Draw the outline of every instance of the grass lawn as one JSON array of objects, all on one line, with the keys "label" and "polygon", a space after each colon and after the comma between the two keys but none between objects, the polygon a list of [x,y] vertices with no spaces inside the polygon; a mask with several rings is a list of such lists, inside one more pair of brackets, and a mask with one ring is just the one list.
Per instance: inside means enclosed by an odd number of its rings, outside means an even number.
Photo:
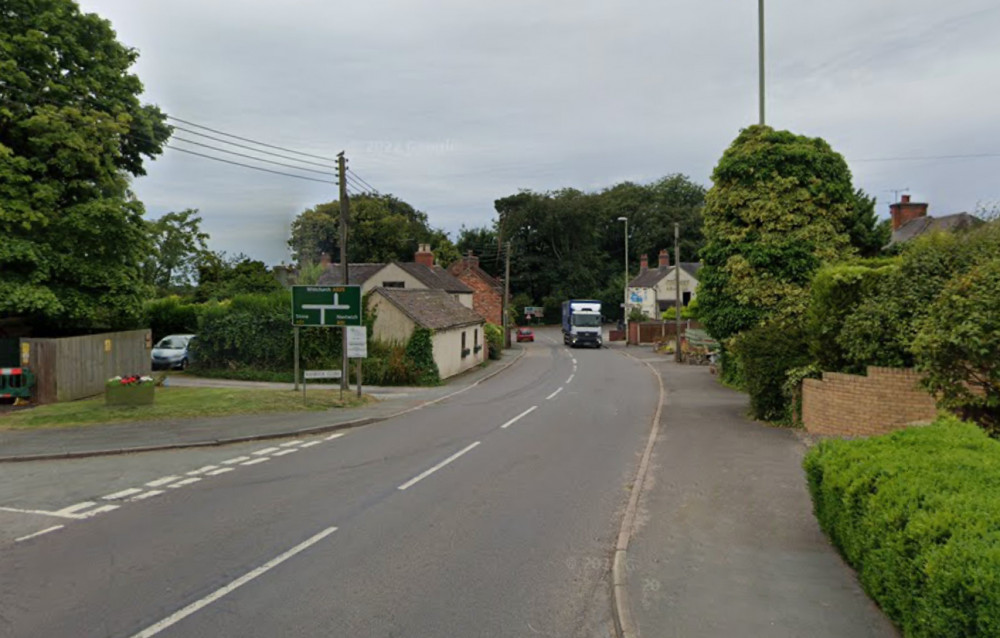
[{"label": "grass lawn", "polygon": [[317,411],[341,407],[355,407],[373,401],[369,396],[359,398],[353,393],[345,393],[343,403],[338,391],[326,390],[309,392],[305,404],[301,393],[283,390],[253,390],[249,389],[157,387],[154,406],[105,408],[103,396],[71,402],[45,405],[0,415],[0,429],[14,429],[77,426],[120,422],[196,418],[259,413]]}]

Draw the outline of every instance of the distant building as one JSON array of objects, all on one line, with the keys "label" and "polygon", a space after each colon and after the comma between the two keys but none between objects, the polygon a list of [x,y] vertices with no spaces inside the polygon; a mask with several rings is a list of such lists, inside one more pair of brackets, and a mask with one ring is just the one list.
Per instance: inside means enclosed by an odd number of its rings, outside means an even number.
[{"label": "distant building", "polygon": [[[639,275],[629,282],[626,313],[637,307],[647,316],[653,319],[659,319],[663,311],[676,307],[677,301],[675,274],[678,265],[670,266],[669,261],[669,253],[666,249],[660,251],[657,268],[653,269],[648,268],[648,259],[646,255],[641,256]],[[680,262],[680,281],[681,305],[686,307],[695,296],[698,283],[697,275],[701,267],[700,262]]]},{"label": "distant building", "polygon": [[[361,286],[362,294],[366,294],[377,287],[409,289],[422,289],[441,290],[453,296],[456,300],[467,308],[473,308],[473,290],[452,275],[445,269],[434,264],[434,256],[428,244],[421,244],[414,256],[414,262],[364,263],[348,264],[348,284]],[[340,264],[332,263],[324,271],[316,284],[320,285],[343,285]]]},{"label": "distant building", "polygon": [[485,359],[484,319],[475,312],[461,304],[444,290],[436,289],[409,289],[394,287],[375,287],[369,301],[370,307],[376,310],[376,318],[373,328],[373,338],[385,342],[406,343],[418,326],[432,331],[433,356],[442,379],[450,377],[481,364]]},{"label": "distant building", "polygon": [[983,224],[982,220],[970,214],[963,212],[940,217],[928,216],[928,203],[911,202],[910,195],[903,194],[900,202],[890,205],[892,232],[889,245],[906,242],[928,232],[940,231],[953,232],[967,230]]},{"label": "distant building", "polygon": [[479,265],[479,258],[470,250],[467,255],[450,266],[448,271],[466,286],[473,290],[473,310],[487,321],[496,325],[502,325],[503,299],[503,288],[500,282],[482,269]]}]

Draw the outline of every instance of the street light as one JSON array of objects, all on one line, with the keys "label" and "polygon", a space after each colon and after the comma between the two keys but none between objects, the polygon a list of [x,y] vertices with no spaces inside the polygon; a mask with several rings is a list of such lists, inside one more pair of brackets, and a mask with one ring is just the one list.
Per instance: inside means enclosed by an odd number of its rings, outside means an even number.
[{"label": "street light", "polygon": [[625,332],[626,347],[628,344],[628,318],[627,314],[628,292],[628,220],[626,216],[621,216],[616,220],[624,222],[625,235],[624,240],[625,245],[624,260],[625,274],[622,310],[623,316],[623,324]]}]

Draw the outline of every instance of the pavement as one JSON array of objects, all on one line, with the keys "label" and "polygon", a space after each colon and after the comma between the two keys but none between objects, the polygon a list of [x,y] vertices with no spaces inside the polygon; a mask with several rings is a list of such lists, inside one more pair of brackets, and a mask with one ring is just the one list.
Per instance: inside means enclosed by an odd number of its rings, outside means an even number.
[{"label": "pavement", "polygon": [[[476,386],[514,364],[523,353],[523,348],[516,346],[501,359],[459,375],[436,387],[391,387],[363,386],[363,392],[374,397],[377,402],[354,408],[337,408],[321,412],[272,413],[200,419],[184,419],[26,430],[0,430],[0,463],[5,462],[79,457],[216,445],[318,433],[380,421]],[[168,385],[180,387],[224,387],[292,389],[292,384],[252,382],[201,378],[176,375],[168,379]],[[309,384],[308,392],[340,391],[327,386]]]},{"label": "pavement", "polygon": [[896,637],[900,633],[862,590],[854,574],[821,532],[815,520],[801,463],[806,447],[793,431],[766,426],[747,419],[748,398],[719,384],[706,367],[675,364],[670,358],[636,350],[630,353],[655,367],[665,383],[666,399],[627,554],[628,592],[639,636]]}]

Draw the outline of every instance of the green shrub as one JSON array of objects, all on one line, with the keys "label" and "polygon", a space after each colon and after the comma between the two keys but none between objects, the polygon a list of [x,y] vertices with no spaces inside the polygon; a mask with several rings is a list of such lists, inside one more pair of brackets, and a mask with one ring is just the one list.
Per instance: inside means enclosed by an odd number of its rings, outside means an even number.
[{"label": "green shrub", "polygon": [[488,346],[489,359],[499,360],[501,358],[504,345],[503,332],[501,327],[491,323],[484,324],[484,337]]},{"label": "green shrub", "polygon": [[990,439],[978,428],[948,416],[927,427],[906,429],[887,436],[855,441],[826,440],[811,450],[803,461],[819,524],[858,573],[862,586],[909,637],[931,638],[1000,636],[1000,442]]},{"label": "green shrub", "polygon": [[782,423],[790,423],[792,404],[785,392],[785,384],[790,370],[807,365],[810,361],[802,329],[796,324],[781,322],[771,322],[743,332],[732,340],[732,352],[739,360],[743,375],[745,389],[750,395],[752,415],[757,419]]},{"label": "green shrub", "polygon": [[166,336],[173,334],[192,334],[198,331],[198,315],[201,308],[200,304],[185,303],[177,295],[148,301],[144,306],[143,311],[145,323],[151,328],[154,343]]},{"label": "green shrub", "polygon": [[440,383],[440,373],[433,356],[433,348],[432,333],[429,329],[419,327],[414,330],[407,344],[405,350],[406,357],[409,363],[413,368],[414,378],[419,385],[436,385]]}]

